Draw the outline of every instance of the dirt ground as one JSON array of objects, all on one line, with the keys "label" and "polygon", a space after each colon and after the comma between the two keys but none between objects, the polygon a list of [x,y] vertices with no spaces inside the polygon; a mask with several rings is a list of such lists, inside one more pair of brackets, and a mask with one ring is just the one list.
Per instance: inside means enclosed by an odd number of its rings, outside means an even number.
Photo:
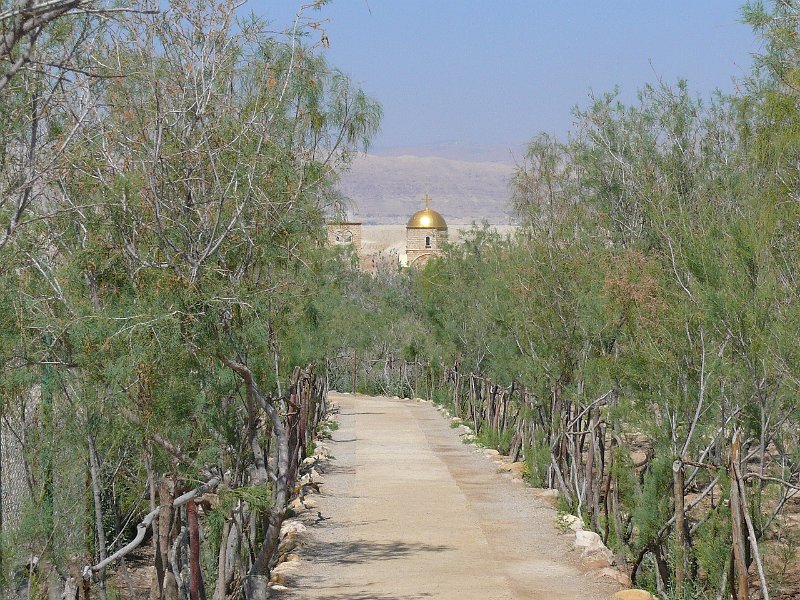
[{"label": "dirt ground", "polygon": [[422,598],[453,599],[609,599],[618,587],[581,566],[568,536],[555,529],[556,511],[533,496],[533,491],[499,470],[482,452],[464,443],[430,403],[336,394],[331,397],[340,408],[339,427],[329,445],[335,458],[324,464],[322,496],[315,496],[319,506],[303,514],[308,527],[300,553],[302,558],[282,597],[333,600],[406,600]]}]

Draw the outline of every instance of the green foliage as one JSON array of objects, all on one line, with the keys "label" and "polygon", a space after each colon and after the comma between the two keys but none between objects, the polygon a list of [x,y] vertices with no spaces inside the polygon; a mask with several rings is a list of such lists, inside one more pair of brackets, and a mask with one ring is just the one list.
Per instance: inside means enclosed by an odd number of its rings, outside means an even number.
[{"label": "green foliage", "polygon": [[729,508],[721,504],[714,510],[709,512],[704,521],[700,525],[694,537],[694,553],[701,576],[707,588],[712,589],[719,586],[725,574],[730,556],[731,524]]},{"label": "green foliage", "polygon": [[637,496],[632,516],[634,526],[638,531],[638,538],[639,549],[643,545],[647,545],[656,540],[659,531],[671,516],[672,460],[668,457],[662,456],[654,459],[651,463],[650,470],[645,474],[644,481],[641,491]]},{"label": "green foliage", "polygon": [[613,455],[613,464],[610,470],[621,504],[625,507],[633,507],[636,503],[636,496],[638,488],[634,466],[629,454],[625,448],[617,446],[612,449]]},{"label": "green foliage", "polygon": [[550,449],[543,437],[540,433],[534,439],[530,445],[526,448],[524,458],[525,464],[523,473],[524,477],[532,487],[547,487],[547,475],[550,464]]},{"label": "green foliage", "polygon": [[496,450],[504,455],[508,455],[510,449],[510,445],[513,432],[509,430],[499,431],[490,427],[483,427],[478,435],[476,440],[479,445],[488,448]]},{"label": "green foliage", "polygon": [[448,410],[448,411],[453,412],[454,408],[452,401],[452,396],[448,392],[448,390],[436,387],[432,390],[431,395],[431,399],[434,404],[441,406]]},{"label": "green foliage", "polygon": [[246,502],[248,506],[257,511],[266,512],[272,504],[272,492],[270,486],[248,486],[237,488],[220,490],[217,496],[219,504],[206,515],[207,534],[212,549],[212,554],[217,554],[220,546],[223,527],[226,520],[235,506],[240,502]]}]

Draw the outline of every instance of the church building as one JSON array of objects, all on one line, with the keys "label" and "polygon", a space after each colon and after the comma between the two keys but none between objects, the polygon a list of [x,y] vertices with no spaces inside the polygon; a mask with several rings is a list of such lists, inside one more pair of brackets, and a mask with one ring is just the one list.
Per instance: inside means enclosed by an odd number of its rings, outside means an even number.
[{"label": "church building", "polygon": [[441,214],[429,207],[430,197],[426,194],[424,198],[425,208],[413,214],[406,225],[406,254],[400,257],[402,266],[411,266],[422,267],[433,256],[442,255],[442,247],[447,238],[448,232],[447,224]]},{"label": "church building", "polygon": [[[430,197],[426,194],[423,199],[426,207],[411,216],[406,225],[406,233],[405,254],[397,244],[388,250],[374,239],[362,240],[362,223],[348,220],[335,220],[327,223],[328,246],[351,246],[358,258],[360,269],[373,274],[381,269],[395,270],[399,262],[399,267],[423,267],[432,256],[439,256],[443,254],[443,246],[448,236],[448,225],[440,213],[430,208]],[[375,250],[376,245],[380,248]]]}]

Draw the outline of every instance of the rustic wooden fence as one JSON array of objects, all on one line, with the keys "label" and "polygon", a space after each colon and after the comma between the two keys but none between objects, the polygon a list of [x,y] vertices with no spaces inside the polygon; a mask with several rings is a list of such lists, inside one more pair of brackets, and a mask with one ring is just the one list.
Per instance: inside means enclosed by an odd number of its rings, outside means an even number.
[{"label": "rustic wooden fence", "polygon": [[[647,473],[653,468],[655,453],[651,440],[610,418],[619,399],[612,388],[593,399],[577,401],[564,394],[561,385],[553,386],[547,397],[538,396],[516,381],[504,386],[481,375],[463,371],[460,365],[436,365],[398,359],[387,354],[363,360],[355,354],[328,363],[332,381],[348,390],[434,399],[471,427],[480,442],[506,454],[516,461],[525,459],[527,476],[533,485],[558,490],[561,503],[601,536],[605,543],[634,550],[628,568],[635,583],[648,556],[659,592],[681,594],[698,567],[691,554],[695,550],[693,537],[709,510],[728,511],[722,497],[729,498],[732,528],[727,596],[739,600],[750,597],[756,588],[760,598],[770,598],[758,541],[765,532],[756,530],[747,501],[749,494],[746,483],[761,476],[746,467],[753,454],[741,453],[742,440],[735,435],[726,442],[719,430],[694,461],[683,452],[672,460],[672,489],[665,492],[672,512],[647,540],[638,539],[632,523],[630,489],[625,507],[624,491],[633,479],[641,490]],[[772,479],[791,493],[793,484]],[[706,461],[711,453],[717,455],[714,465]],[[722,489],[723,475],[730,488]],[[698,506],[704,516],[697,518]]]},{"label": "rustic wooden fence", "polygon": [[[97,583],[104,580],[107,569],[117,566],[130,586],[129,573],[124,560],[150,537],[153,572],[150,599],[198,600],[213,597],[219,600],[230,597],[266,597],[266,584],[277,557],[280,530],[304,459],[313,448],[313,442],[327,413],[327,375],[310,368],[294,370],[288,390],[283,396],[270,398],[270,404],[276,407],[278,420],[272,420],[265,447],[255,448],[256,464],[251,467],[252,475],[243,487],[234,485],[228,473],[209,473],[209,479],[199,487],[172,474],[165,475],[158,484],[158,504],[139,522],[136,535],[125,545],[96,564],[83,567],[79,577],[74,571],[68,576],[62,597],[89,599]],[[215,511],[220,511],[224,524],[218,539],[211,540],[209,520]],[[216,554],[209,569],[209,556],[212,551]],[[270,422],[265,413],[262,418],[266,428]],[[105,591],[97,588],[96,595],[103,597]],[[259,454],[264,460],[264,465],[258,465]],[[264,568],[257,568],[260,560]]]}]

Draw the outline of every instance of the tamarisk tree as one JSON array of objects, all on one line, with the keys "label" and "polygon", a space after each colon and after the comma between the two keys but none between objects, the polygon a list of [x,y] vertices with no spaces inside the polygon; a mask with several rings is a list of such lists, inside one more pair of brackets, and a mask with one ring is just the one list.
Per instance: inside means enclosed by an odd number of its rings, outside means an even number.
[{"label": "tamarisk tree", "polygon": [[[290,453],[304,451],[306,441],[292,438],[288,422],[291,403],[309,404],[320,392],[313,376],[293,373],[296,355],[324,365],[324,358],[291,347],[308,318],[305,308],[339,264],[324,247],[323,211],[338,199],[332,185],[354,152],[364,148],[379,124],[380,108],[308,44],[302,12],[287,36],[275,36],[262,19],[242,16],[238,2],[178,1],[153,14],[143,5],[121,17],[96,42],[105,60],[94,64],[97,74],[82,91],[87,106],[74,144],[60,155],[52,210],[17,236],[13,267],[6,275],[11,306],[6,318],[15,324],[9,355],[6,383],[20,402],[39,389],[48,415],[18,431],[34,494],[50,498],[59,510],[94,526],[72,530],[69,540],[50,529],[14,533],[42,566],[34,579],[67,580],[73,564],[95,565],[81,586],[97,577],[104,594],[106,557],[115,558],[136,517],[163,507],[151,521],[155,554],[154,593],[159,597],[181,594],[185,583],[170,548],[191,546],[192,589],[197,589],[197,564],[191,510],[172,508],[177,497],[200,482],[216,481],[213,513],[203,524],[212,543],[201,552],[215,556],[205,574],[221,599],[238,582],[257,598],[268,575],[298,462]],[[52,464],[68,458],[73,468],[53,474]],[[32,502],[25,510],[36,520],[40,506]],[[82,490],[81,467],[89,474]]]}]

